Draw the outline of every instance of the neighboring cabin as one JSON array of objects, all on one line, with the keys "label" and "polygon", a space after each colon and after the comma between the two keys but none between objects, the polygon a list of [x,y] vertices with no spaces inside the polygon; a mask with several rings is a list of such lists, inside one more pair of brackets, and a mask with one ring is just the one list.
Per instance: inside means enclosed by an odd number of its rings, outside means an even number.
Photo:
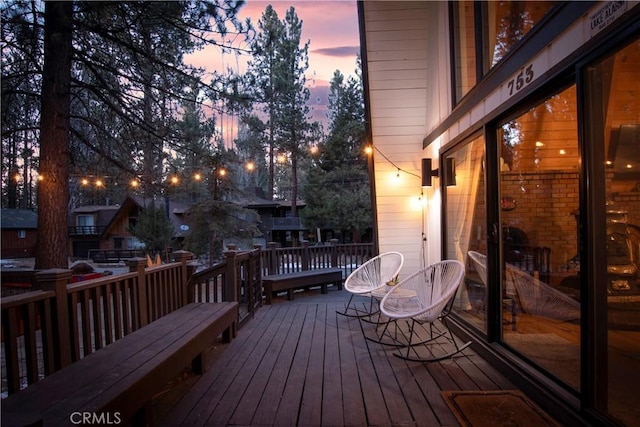
[{"label": "neighboring cabin", "polygon": [[[72,211],[69,220],[69,249],[72,258],[87,259],[91,250],[127,251],[141,249],[141,242],[128,232],[128,228],[135,224],[141,210],[150,203],[165,208],[175,229],[173,250],[180,248],[185,238],[190,232],[187,215],[190,204],[158,198],[153,199],[134,196],[129,196],[119,205],[84,206],[76,208]],[[291,245],[292,236],[296,236],[300,239],[307,236],[308,231],[298,218],[291,217],[291,201],[269,201],[261,197],[254,191],[248,192],[236,202],[246,208],[257,212],[260,219],[257,225],[262,235],[254,239],[254,243],[266,246],[267,242],[274,241],[283,246]],[[303,201],[298,201],[297,208],[301,209],[305,206]],[[239,243],[230,238],[229,243]]]},{"label": "neighboring cabin", "polygon": [[37,212],[27,209],[9,209],[3,208],[1,212],[1,256],[3,259],[8,258],[26,258],[35,256],[35,250],[37,242]]},{"label": "neighboring cabin", "polygon": [[185,216],[189,205],[168,200],[129,196],[119,205],[97,206],[82,206],[71,211],[69,227],[70,253],[73,258],[87,258],[90,250],[133,250],[143,247],[140,241],[129,233],[128,228],[136,224],[137,219],[141,210],[152,203],[155,207],[162,206],[166,208],[175,232],[174,236],[177,246],[183,241],[188,231]]}]

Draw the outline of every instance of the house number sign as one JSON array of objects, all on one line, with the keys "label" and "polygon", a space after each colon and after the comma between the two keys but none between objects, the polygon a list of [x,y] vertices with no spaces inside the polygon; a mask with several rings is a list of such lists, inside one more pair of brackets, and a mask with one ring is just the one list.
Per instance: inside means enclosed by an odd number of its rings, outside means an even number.
[{"label": "house number sign", "polygon": [[517,93],[528,85],[532,82],[535,76],[533,66],[533,64],[528,64],[519,71],[515,76],[510,79],[507,83],[508,96],[510,97]]}]

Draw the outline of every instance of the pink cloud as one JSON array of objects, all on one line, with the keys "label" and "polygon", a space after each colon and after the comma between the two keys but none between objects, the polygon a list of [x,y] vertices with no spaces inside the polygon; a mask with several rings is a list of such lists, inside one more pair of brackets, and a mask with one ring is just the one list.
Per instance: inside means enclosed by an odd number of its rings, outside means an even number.
[{"label": "pink cloud", "polygon": [[[359,51],[359,33],[356,1],[324,1],[320,0],[276,1],[248,0],[240,10],[238,17],[243,21],[248,17],[256,28],[265,9],[270,3],[276,11],[280,20],[283,20],[289,7],[293,6],[299,19],[303,21],[302,43],[310,39],[308,77],[312,85],[327,85],[336,69],[346,75],[354,74],[356,64],[356,58]],[[243,72],[250,57],[248,54],[240,55],[227,53],[223,54],[216,48],[208,48],[190,56],[189,61],[194,65],[212,71],[224,72],[228,67],[238,72]],[[233,45],[247,47],[240,40]]]}]

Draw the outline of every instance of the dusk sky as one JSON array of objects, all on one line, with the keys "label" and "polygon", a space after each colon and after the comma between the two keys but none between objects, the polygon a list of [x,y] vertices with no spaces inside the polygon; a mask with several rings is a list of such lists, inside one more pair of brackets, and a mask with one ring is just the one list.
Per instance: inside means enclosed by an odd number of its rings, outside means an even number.
[{"label": "dusk sky", "polygon": [[[248,0],[239,12],[239,18],[244,21],[248,16],[257,30],[259,20],[268,4],[272,5],[282,22],[289,7],[293,6],[299,19],[303,21],[302,28],[302,44],[310,39],[309,56],[309,68],[307,74],[308,80],[314,80],[314,85],[327,85],[336,69],[347,75],[353,74],[356,66],[356,57],[359,51],[359,35],[356,0],[333,1],[313,0],[279,1]],[[237,56],[231,53],[221,54],[218,50],[208,49],[192,56],[190,61],[195,65],[211,70],[222,71],[229,67],[240,72],[244,71],[244,65],[249,58],[248,54]],[[238,41],[233,45],[245,47]]]},{"label": "dusk sky", "polygon": [[[286,12],[293,5],[299,19],[303,21],[301,45],[309,40],[309,67],[307,71],[307,80],[311,90],[311,108],[312,120],[326,123],[328,86],[336,69],[346,76],[355,74],[356,60],[359,50],[359,32],[356,0],[327,1],[321,0],[273,1],[248,0],[239,12],[239,19],[243,21],[249,17],[257,31],[258,22],[268,4],[272,5],[281,21],[285,18]],[[246,54],[227,53],[222,54],[219,49],[210,48],[200,51],[188,58],[188,62],[211,71],[223,72],[229,68],[239,73],[243,73],[250,56]],[[218,118],[218,127],[227,143],[234,140],[237,130],[237,118],[226,115]],[[243,40],[225,41],[233,46],[247,48]]]}]

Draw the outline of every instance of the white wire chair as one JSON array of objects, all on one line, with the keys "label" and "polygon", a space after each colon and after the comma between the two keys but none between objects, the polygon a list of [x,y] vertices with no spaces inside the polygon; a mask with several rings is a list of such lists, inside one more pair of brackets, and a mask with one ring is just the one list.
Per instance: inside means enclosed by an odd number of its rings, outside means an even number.
[{"label": "white wire chair", "polygon": [[[436,361],[448,358],[464,350],[471,342],[459,345],[451,332],[447,323],[447,317],[451,310],[456,292],[464,277],[464,265],[458,260],[445,260],[433,264],[414,273],[401,281],[388,292],[380,303],[380,309],[383,315],[387,316],[390,320],[385,327],[387,334],[390,323],[396,323],[396,334],[392,339],[392,343],[386,343],[382,341],[385,330],[380,336],[382,344],[388,344],[400,347],[393,355],[403,359],[423,362]],[[428,343],[437,345],[444,354],[438,354],[434,349],[429,349],[430,355],[426,357],[421,356],[415,347]],[[402,339],[398,341],[397,320],[407,320],[409,329]],[[444,337],[449,344],[453,344],[454,348],[450,351],[442,350],[447,343],[441,340],[435,341],[438,337]],[[428,333],[423,327],[419,332],[416,327],[421,324],[429,324]]]},{"label": "white wire chair", "polygon": [[485,287],[487,286],[487,264],[486,255],[476,251],[468,251],[468,254],[471,259],[476,270],[482,282]]},{"label": "white wire chair", "polygon": [[519,302],[524,312],[534,315],[564,321],[580,320],[580,303],[567,295],[514,266],[510,264],[506,264],[506,279],[507,285],[515,288]]},{"label": "white wire chair", "polygon": [[487,290],[487,259],[486,255],[476,251],[468,251],[468,255],[471,260],[480,279],[482,283],[484,293],[482,301],[479,305],[478,311],[482,311],[486,308]]},{"label": "white wire chair", "polygon": [[[378,255],[368,260],[351,273],[344,282],[344,289],[351,293],[350,298],[345,308],[344,312],[337,311],[338,314],[350,317],[367,317],[375,314],[378,310],[373,307],[373,299],[372,292],[379,289],[384,289],[388,281],[396,280],[405,259],[400,252],[390,251]],[[369,308],[368,310],[357,308],[353,301],[354,296],[359,296],[370,297]]]}]

